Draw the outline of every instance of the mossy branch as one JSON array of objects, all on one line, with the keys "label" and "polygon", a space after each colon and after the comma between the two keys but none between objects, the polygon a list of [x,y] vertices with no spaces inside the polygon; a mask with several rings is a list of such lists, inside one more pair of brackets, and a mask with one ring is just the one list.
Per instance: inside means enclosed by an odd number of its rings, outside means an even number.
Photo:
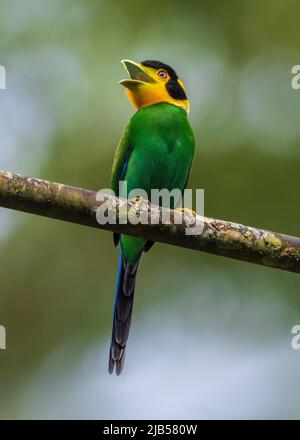
[{"label": "mossy branch", "polygon": [[[300,238],[267,231],[226,221],[183,213],[183,220],[180,224],[176,224],[182,214],[177,211],[163,210],[143,199],[126,200],[107,195],[98,201],[96,192],[30,177],[26,177],[8,172],[0,171],[0,206],[6,208],[17,210],[110,231],[132,235],[150,240],[201,251],[298,273],[300,272]],[[101,207],[112,218],[116,218],[116,224],[99,224],[96,217],[96,211]],[[148,218],[148,224],[132,224],[126,220],[134,215],[144,219]],[[203,225],[203,231],[196,235],[187,235],[186,232],[196,225]],[[171,220],[167,224],[161,222],[163,213],[169,214]]]}]

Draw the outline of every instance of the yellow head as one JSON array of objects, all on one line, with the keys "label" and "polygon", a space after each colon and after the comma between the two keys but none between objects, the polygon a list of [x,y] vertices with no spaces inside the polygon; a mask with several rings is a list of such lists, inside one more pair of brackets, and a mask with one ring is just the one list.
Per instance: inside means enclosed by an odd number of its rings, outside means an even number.
[{"label": "yellow head", "polygon": [[189,111],[189,102],[186,96],[185,88],[182,82],[178,77],[175,71],[170,66],[158,61],[149,61],[149,60],[138,63],[128,60],[123,60],[121,61],[129,75],[130,79],[120,81],[120,84],[126,87],[127,96],[134,106],[134,107],[139,108],[161,102],[166,102],[182,108],[188,113]]}]

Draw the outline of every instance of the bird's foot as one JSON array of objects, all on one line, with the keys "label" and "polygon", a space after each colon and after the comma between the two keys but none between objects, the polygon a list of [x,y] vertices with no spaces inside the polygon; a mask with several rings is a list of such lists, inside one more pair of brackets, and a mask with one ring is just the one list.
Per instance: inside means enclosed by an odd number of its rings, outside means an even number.
[{"label": "bird's foot", "polygon": [[180,213],[181,222],[183,222],[183,221],[187,224],[192,224],[194,223],[196,218],[197,218],[197,213],[194,211],[187,208],[178,208],[174,211],[176,211]]},{"label": "bird's foot", "polygon": [[187,209],[189,208],[178,208],[175,210],[184,213],[182,214],[187,214],[189,216],[197,216],[197,213],[193,210]]},{"label": "bird's foot", "polygon": [[142,198],[142,197],[138,195],[136,196],[131,199],[130,200],[134,202],[139,202]]}]

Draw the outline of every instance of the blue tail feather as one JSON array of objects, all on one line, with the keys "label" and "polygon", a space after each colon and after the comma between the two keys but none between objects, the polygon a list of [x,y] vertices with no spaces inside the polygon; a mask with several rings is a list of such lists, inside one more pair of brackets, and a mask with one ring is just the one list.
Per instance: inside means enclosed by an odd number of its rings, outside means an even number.
[{"label": "blue tail feather", "polygon": [[127,263],[121,248],[118,269],[118,273],[114,306],[112,337],[109,358],[109,373],[112,374],[115,369],[118,376],[122,371],[125,359],[125,350],[131,324],[131,319],[133,307],[134,293],[135,284],[138,266],[140,257],[132,264]]}]

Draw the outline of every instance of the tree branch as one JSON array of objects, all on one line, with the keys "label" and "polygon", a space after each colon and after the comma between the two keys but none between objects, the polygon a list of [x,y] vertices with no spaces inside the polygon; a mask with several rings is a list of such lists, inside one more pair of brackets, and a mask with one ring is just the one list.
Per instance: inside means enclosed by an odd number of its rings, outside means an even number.
[{"label": "tree branch", "polygon": [[[142,199],[128,201],[107,195],[101,200],[97,200],[97,193],[92,191],[29,177],[25,177],[8,172],[0,171],[0,206],[6,208],[17,210],[110,231],[127,234],[151,240],[245,261],[299,273],[300,269],[300,238],[267,231],[226,221],[199,216],[195,216],[190,213],[183,213],[183,220],[181,224],[177,224],[182,214],[177,211],[162,209]],[[96,217],[96,211],[100,208],[108,215],[117,219],[116,224],[98,224]],[[203,232],[197,235],[187,235],[186,233],[196,223],[203,222]],[[132,224],[126,221],[128,215],[130,221],[138,215],[149,220],[147,224]],[[166,224],[161,222],[163,214],[170,214],[170,222]]]}]

